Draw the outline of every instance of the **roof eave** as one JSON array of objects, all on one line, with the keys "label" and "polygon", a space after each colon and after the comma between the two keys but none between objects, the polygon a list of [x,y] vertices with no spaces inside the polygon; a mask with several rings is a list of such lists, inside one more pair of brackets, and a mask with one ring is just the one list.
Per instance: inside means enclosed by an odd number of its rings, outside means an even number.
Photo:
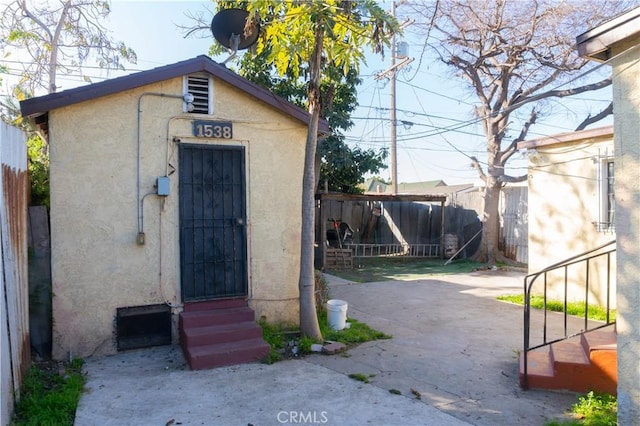
[{"label": "roof eave", "polygon": [[[303,109],[283,99],[262,87],[243,78],[203,54],[198,57],[168,65],[86,86],[79,87],[35,98],[31,98],[20,102],[21,113],[24,117],[33,118],[46,114],[51,110],[73,104],[117,93],[161,81],[166,80],[193,73],[205,71],[217,78],[241,90],[288,115],[308,125],[311,115]],[[318,133],[322,135],[330,134],[331,130],[327,120],[320,120],[318,127]]]},{"label": "roof eave", "polygon": [[588,139],[603,139],[609,137],[613,137],[613,125],[610,125],[596,128],[573,132],[567,132],[545,137],[519,142],[517,145],[517,149],[535,149],[540,147],[564,143],[575,142]]},{"label": "roof eave", "polygon": [[640,8],[635,8],[612,19],[576,37],[577,48],[579,55],[599,62],[604,62],[612,58],[611,47],[614,43],[618,43],[635,36],[640,32]]}]

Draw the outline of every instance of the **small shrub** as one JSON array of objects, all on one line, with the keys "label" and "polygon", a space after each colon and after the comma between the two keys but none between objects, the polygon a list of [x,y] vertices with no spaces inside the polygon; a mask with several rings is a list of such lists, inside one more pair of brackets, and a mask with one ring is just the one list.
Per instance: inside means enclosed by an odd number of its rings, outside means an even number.
[{"label": "small shrub", "polygon": [[547,422],[545,426],[617,426],[617,401],[616,397],[606,394],[597,394],[592,391],[584,395],[578,396],[578,402],[572,406],[572,412],[576,418],[568,421],[557,421]]},{"label": "small shrub", "polygon": [[617,399],[611,395],[605,394],[597,394],[592,391],[583,396],[579,397],[579,402],[574,405],[573,411],[579,418],[583,420],[582,425],[614,426],[617,424]]}]

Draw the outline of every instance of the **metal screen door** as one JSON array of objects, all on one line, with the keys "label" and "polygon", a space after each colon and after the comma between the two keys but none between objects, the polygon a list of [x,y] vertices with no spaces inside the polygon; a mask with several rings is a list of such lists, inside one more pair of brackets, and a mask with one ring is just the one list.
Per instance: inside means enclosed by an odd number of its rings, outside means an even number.
[{"label": "metal screen door", "polygon": [[179,152],[180,239],[181,276],[181,287],[183,301],[203,300],[243,296],[247,294],[247,254],[245,182],[245,154],[244,147],[216,146],[181,144]]}]

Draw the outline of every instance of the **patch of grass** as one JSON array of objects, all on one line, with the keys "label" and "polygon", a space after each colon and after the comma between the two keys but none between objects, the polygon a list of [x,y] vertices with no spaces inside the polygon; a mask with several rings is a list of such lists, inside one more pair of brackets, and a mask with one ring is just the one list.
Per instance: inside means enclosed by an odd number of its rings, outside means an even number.
[{"label": "patch of grass", "polygon": [[[598,305],[588,304],[588,315],[589,319],[600,321],[606,321],[606,309]],[[582,317],[584,318],[585,313],[584,304],[583,302],[567,302],[567,314]],[[498,296],[497,299],[520,305],[524,304],[524,294],[516,294],[514,295],[508,295]],[[554,300],[547,300],[547,309],[556,312],[564,312],[564,304],[562,301]],[[531,307],[535,309],[543,309],[544,305],[544,300],[543,296],[533,295],[531,297]],[[610,310],[610,321],[615,321],[616,317],[616,310]]]},{"label": "patch of grass", "polygon": [[383,257],[379,258],[358,258],[354,261],[357,266],[353,269],[335,270],[326,270],[327,273],[355,282],[372,282],[394,280],[407,280],[418,279],[426,275],[437,275],[467,273],[479,268],[483,268],[487,265],[467,259],[455,260],[444,267],[445,261],[440,259],[405,258],[397,257],[392,257],[386,258]]},{"label": "patch of grass", "polygon": [[577,398],[579,403],[573,404],[572,411],[576,418],[575,420],[570,420],[561,422],[555,421],[546,423],[545,426],[617,426],[617,400],[614,396],[606,394],[597,394],[592,391]]},{"label": "patch of grass", "polygon": [[270,346],[270,351],[264,361],[266,364],[272,364],[283,359],[282,353],[290,340],[293,336],[295,338],[299,333],[296,329],[292,331],[293,327],[285,325],[275,325],[267,323],[263,318],[259,322],[262,328],[263,338]]},{"label": "patch of grass", "polygon": [[[317,343],[322,343],[305,336],[300,336],[300,331],[296,328],[291,326],[275,325],[267,323],[263,318],[259,322],[262,328],[263,334],[263,338],[270,346],[270,352],[264,360],[265,363],[272,364],[281,360],[286,357],[303,355],[311,353],[311,345]],[[323,309],[318,310],[318,319],[321,332],[325,341],[331,341],[340,342],[348,346],[374,340],[390,339],[391,336],[373,329],[366,324],[353,319],[347,319],[351,327],[340,330],[334,330],[328,325],[327,312]],[[291,350],[294,345],[297,351],[292,355]]]},{"label": "patch of grass", "polygon": [[23,380],[20,399],[17,403],[11,425],[73,425],[77,406],[86,381],[81,371],[83,360],[76,359],[68,364],[52,362],[44,363],[34,363],[27,371]]},{"label": "patch of grass", "polygon": [[318,313],[318,319],[321,331],[322,334],[325,340],[332,341],[343,342],[346,346],[374,340],[390,339],[391,336],[373,329],[366,324],[350,318],[348,320],[350,327],[342,330],[334,330],[329,326],[327,318],[327,312],[323,310]]},{"label": "patch of grass", "polygon": [[360,373],[353,373],[348,375],[349,378],[360,381],[364,383],[370,383],[369,377],[364,374]]},{"label": "patch of grass", "polygon": [[400,391],[396,389],[391,389],[390,388],[389,393],[396,395],[401,395],[401,391]]}]

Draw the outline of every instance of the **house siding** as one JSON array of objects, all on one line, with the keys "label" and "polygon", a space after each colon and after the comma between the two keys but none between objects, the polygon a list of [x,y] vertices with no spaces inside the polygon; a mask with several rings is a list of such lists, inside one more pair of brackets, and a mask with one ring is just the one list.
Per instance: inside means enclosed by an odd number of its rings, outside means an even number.
[{"label": "house siding", "polygon": [[[638,138],[640,131],[640,72],[639,54],[637,48],[613,61],[613,99],[615,107],[615,118],[614,122],[616,161],[616,214],[618,281],[618,306],[617,319],[618,351],[618,424],[639,424],[640,412],[640,248],[640,145]],[[633,40],[614,47],[616,55],[626,48],[640,44],[640,38],[636,35]]]},{"label": "house siding", "polygon": [[[543,144],[529,151],[529,191],[528,195],[529,215],[529,265],[529,272],[534,273],[563,260],[595,248],[615,239],[615,231],[600,232],[595,224],[599,219],[598,161],[600,156],[613,154],[613,136],[609,134],[595,138],[580,139],[577,133],[574,141],[551,144]],[[589,303],[607,306],[607,258],[603,257],[591,262],[589,270],[590,284]],[[574,301],[585,301],[584,285],[587,273],[583,265],[570,269],[568,276],[568,298]],[[547,274],[548,295],[549,299],[564,300],[564,271]],[[534,294],[542,294],[544,288],[540,285],[532,290]],[[611,294],[615,296],[615,278],[612,283]],[[615,308],[615,297],[610,301]]]},{"label": "house siding", "polygon": [[[181,100],[152,94],[182,95],[183,78],[176,78],[55,109],[49,112],[53,302],[53,357],[59,359],[116,352],[115,323],[116,308],[169,302],[173,307],[174,319],[180,310],[180,287],[178,145],[174,138],[186,143],[240,145],[245,147],[247,182],[247,216],[249,287],[249,303],[258,318],[265,317],[268,321],[297,323],[302,180],[306,126],[226,83],[214,79],[214,115],[183,114]],[[233,122],[233,140],[194,138],[191,129],[191,119],[227,120]],[[140,195],[146,244],[138,245],[137,163],[138,149],[140,157]],[[157,177],[170,175],[170,194],[166,197],[153,196]],[[177,335],[174,324],[174,342]]]}]

